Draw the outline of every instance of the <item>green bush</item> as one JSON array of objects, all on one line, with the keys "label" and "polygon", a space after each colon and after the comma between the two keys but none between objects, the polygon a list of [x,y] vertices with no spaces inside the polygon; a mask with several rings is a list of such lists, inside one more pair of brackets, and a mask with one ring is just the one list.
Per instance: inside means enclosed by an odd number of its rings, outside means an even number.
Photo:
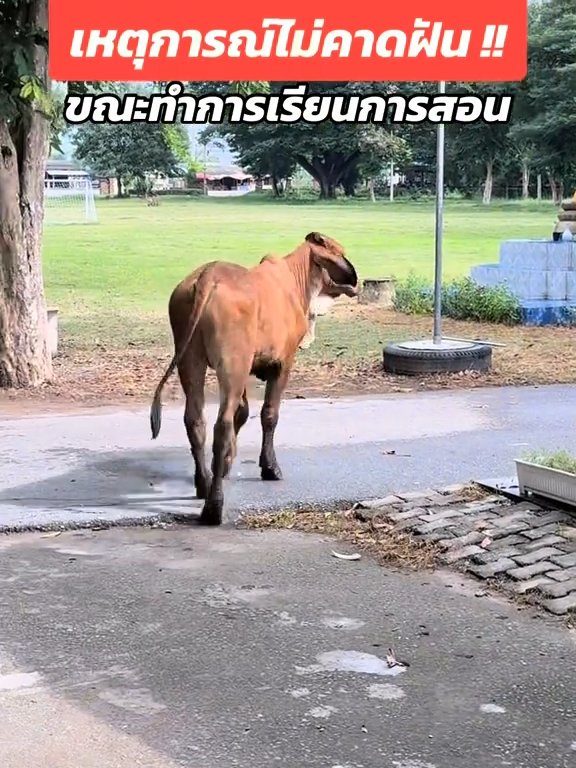
[{"label": "green bush", "polygon": [[[521,314],[518,300],[504,286],[484,287],[477,284],[468,276],[442,285],[442,314],[453,319],[513,325],[520,323]],[[396,285],[395,309],[408,314],[431,314],[433,310],[433,286],[423,279],[412,274],[407,278]]]},{"label": "green bush", "polygon": [[397,311],[409,314],[431,314],[433,311],[433,288],[425,279],[418,276],[411,272],[408,277],[396,283],[395,292],[394,306]]},{"label": "green bush", "polygon": [[560,470],[572,474],[576,474],[576,458],[566,451],[562,450],[552,454],[541,453],[535,452],[526,454],[523,458],[525,461],[545,467]]}]

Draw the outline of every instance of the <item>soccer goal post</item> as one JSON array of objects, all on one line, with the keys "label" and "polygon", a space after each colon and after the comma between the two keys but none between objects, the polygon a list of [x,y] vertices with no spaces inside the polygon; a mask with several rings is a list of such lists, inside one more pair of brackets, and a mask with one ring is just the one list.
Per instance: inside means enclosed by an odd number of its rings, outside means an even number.
[{"label": "soccer goal post", "polygon": [[90,178],[84,177],[76,178],[71,177],[64,179],[53,180],[49,179],[45,180],[44,201],[44,224],[77,224],[98,223],[98,218],[95,200],[95,192]]}]

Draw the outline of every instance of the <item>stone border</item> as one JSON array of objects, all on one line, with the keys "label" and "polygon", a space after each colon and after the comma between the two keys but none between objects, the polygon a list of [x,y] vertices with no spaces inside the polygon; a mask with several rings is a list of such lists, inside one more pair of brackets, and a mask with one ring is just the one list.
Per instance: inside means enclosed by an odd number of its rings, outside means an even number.
[{"label": "stone border", "polygon": [[472,486],[455,485],[442,488],[394,494],[381,499],[365,500],[356,505],[358,516],[367,519],[379,516],[393,523],[393,532],[410,533],[415,539],[436,544],[442,550],[441,561],[487,582],[493,582],[510,594],[524,597],[558,616],[565,616],[576,611],[576,519],[568,513],[552,507],[543,507],[530,502],[511,500],[504,496],[474,489],[475,499],[471,498]]}]

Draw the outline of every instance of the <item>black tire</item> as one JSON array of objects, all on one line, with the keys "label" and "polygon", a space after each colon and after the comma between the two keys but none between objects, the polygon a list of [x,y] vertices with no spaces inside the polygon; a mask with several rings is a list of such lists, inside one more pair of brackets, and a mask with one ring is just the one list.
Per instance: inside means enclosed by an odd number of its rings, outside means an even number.
[{"label": "black tire", "polygon": [[462,349],[421,349],[407,348],[394,344],[389,344],[384,348],[383,357],[384,370],[389,373],[400,375],[421,375],[439,373],[456,373],[464,371],[488,372],[491,367],[492,349],[489,345],[478,344]]}]

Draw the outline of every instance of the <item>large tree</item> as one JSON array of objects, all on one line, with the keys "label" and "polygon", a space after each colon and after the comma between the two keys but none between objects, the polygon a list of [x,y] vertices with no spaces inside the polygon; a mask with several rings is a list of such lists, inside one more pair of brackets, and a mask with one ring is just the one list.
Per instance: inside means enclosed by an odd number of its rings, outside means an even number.
[{"label": "large tree", "polygon": [[51,359],[47,341],[47,321],[41,262],[44,176],[49,149],[50,123],[53,116],[50,100],[47,67],[47,0],[5,0],[0,6],[0,387],[25,387],[38,385],[51,376]]},{"label": "large tree", "polygon": [[547,175],[554,201],[559,202],[564,192],[565,183],[571,182],[575,174],[576,139],[576,7],[573,0],[549,0],[533,3],[530,11],[529,63],[528,75],[525,86],[522,90],[522,108],[512,129],[512,133],[515,143],[535,148],[539,166]]},{"label": "large tree", "polygon": [[133,179],[143,180],[147,174],[154,173],[176,174],[183,165],[182,170],[188,170],[187,165],[191,162],[188,147],[188,138],[182,126],[144,123],[126,123],[118,124],[96,123],[87,123],[76,129],[72,141],[75,148],[75,157],[82,161],[96,174],[116,177],[119,195],[123,193],[125,183]]},{"label": "large tree", "polygon": [[[288,161],[296,162],[315,179],[320,189],[320,197],[326,199],[334,198],[338,187],[357,170],[362,159],[370,155],[376,144],[372,140],[372,126],[326,120],[318,123],[305,122],[266,124],[251,126],[249,132],[243,125],[231,124],[221,130],[241,157],[242,152],[255,146],[255,136],[266,142],[266,149],[270,154],[273,150],[276,157],[282,156]],[[309,83],[309,93],[316,95],[341,95],[385,93],[391,88],[391,84],[368,82],[363,83],[353,82]],[[293,83],[277,83],[270,84],[271,91],[275,92]]]}]

